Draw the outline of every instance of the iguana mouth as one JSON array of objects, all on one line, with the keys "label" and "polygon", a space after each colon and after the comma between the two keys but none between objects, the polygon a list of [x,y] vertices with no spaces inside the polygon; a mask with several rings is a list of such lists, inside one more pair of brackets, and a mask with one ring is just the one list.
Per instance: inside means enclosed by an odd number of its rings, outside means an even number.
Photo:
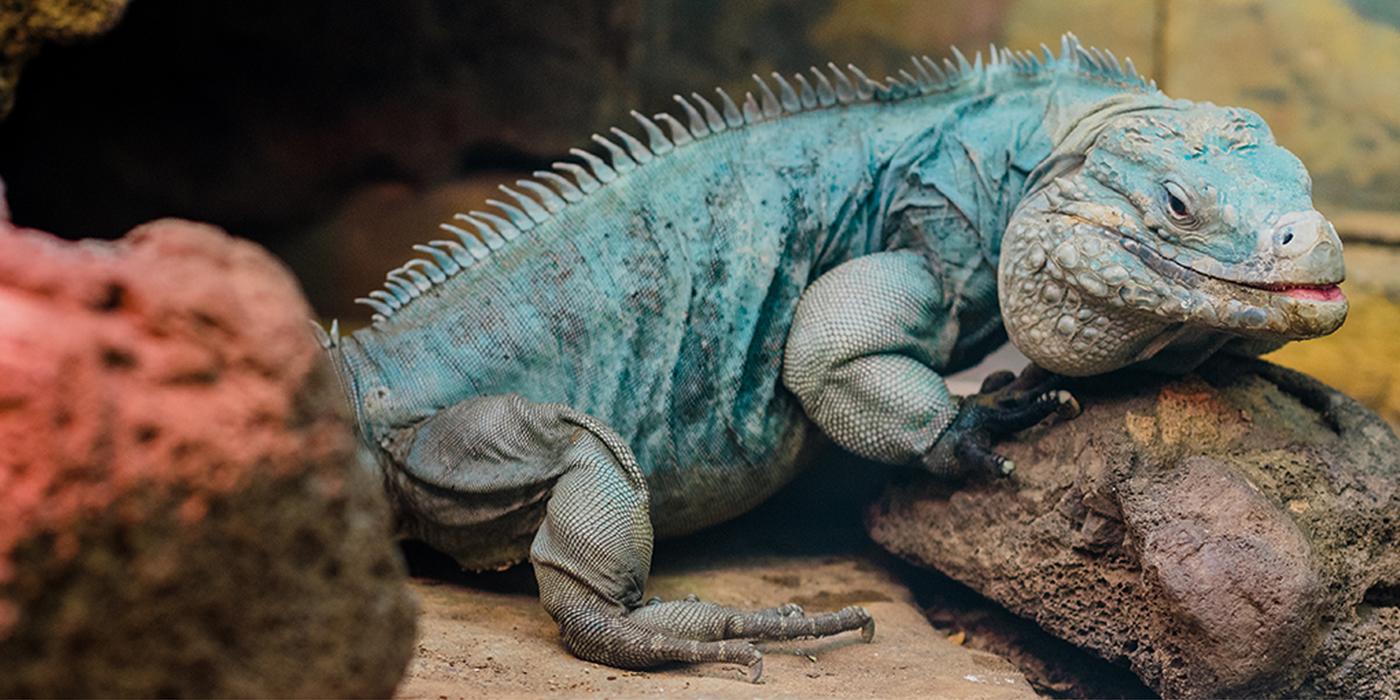
[{"label": "iguana mouth", "polygon": [[1120,240],[1124,247],[1158,272],[1179,279],[1191,275],[1231,285],[1289,297],[1295,299],[1320,302],[1345,302],[1346,298],[1339,286],[1339,282],[1317,283],[1259,283],[1228,279],[1205,272],[1163,255],[1154,248],[1129,235],[1121,234]]},{"label": "iguana mouth", "polygon": [[1235,282],[1236,284],[1281,294],[1297,298],[1318,301],[1344,301],[1345,297],[1338,284],[1290,284],[1286,283],[1270,284],[1252,284]]}]

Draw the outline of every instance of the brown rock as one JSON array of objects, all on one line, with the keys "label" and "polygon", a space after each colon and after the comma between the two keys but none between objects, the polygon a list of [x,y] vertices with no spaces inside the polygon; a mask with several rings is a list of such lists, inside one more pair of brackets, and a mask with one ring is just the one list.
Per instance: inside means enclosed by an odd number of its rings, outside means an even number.
[{"label": "brown rock", "polygon": [[1375,697],[1400,693],[1396,669],[1400,629],[1400,441],[1382,420],[1350,399],[1298,373],[1257,361],[1220,360],[1185,378],[1170,380],[1126,373],[1081,382],[1076,391],[1086,411],[1073,421],[1036,429],[1000,447],[1018,465],[1014,480],[971,484],[956,490],[928,479],[894,486],[869,513],[868,527],[874,539],[903,558],[941,570],[1066,640],[1127,666],[1163,695],[1192,697],[1285,694]]},{"label": "brown rock", "polygon": [[168,219],[139,227],[118,243],[72,243],[0,225],[0,494],[0,696],[365,696],[391,693],[411,652],[414,609],[389,532],[389,516],[376,480],[360,463],[334,378],[305,325],[309,311],[289,273],[259,248],[202,225]]}]

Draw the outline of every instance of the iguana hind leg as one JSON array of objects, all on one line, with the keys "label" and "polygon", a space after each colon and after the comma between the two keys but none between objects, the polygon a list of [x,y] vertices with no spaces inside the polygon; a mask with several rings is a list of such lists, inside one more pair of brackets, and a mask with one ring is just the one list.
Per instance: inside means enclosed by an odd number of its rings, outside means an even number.
[{"label": "iguana hind leg", "polygon": [[790,604],[753,613],[691,599],[640,604],[653,546],[646,484],[628,446],[610,429],[588,416],[566,410],[560,417],[580,428],[563,456],[568,469],[554,486],[545,518],[531,550],[543,604],[559,624],[563,641],[576,655],[599,663],[628,668],[644,668],[667,662],[730,662],[748,666],[750,680],[757,681],[762,671],[762,654],[747,639],[779,640],[828,635],[861,628],[869,640],[874,626],[867,611],[856,607],[823,615],[803,616],[799,607]]},{"label": "iguana hind leg", "polygon": [[[547,492],[543,516],[530,549],[543,605],[559,625],[564,645],[581,658],[617,667],[644,668],[668,662],[726,662],[747,665],[751,681],[761,675],[761,652],[748,639],[788,639],[827,635],[858,628],[873,634],[869,613],[857,607],[823,615],[803,616],[800,607],[791,604],[751,613],[693,600],[641,603],[650,566],[653,542],[647,484],[630,448],[615,431],[592,417],[558,404],[532,403],[516,395],[477,397],[452,406],[394,437],[386,447],[403,470],[403,497],[413,497],[419,511],[431,504],[432,522],[418,528],[431,545],[460,542],[454,531],[501,521],[503,509],[532,507]],[[475,553],[451,551],[460,560]]]}]

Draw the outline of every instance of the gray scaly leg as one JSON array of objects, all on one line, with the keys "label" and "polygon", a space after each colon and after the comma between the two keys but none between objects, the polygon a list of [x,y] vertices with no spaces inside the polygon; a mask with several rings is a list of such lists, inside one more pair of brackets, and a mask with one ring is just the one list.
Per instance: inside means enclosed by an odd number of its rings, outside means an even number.
[{"label": "gray scaly leg", "polygon": [[408,499],[416,516],[413,533],[459,558],[469,557],[484,546],[470,534],[483,527],[494,537],[513,531],[511,513],[527,512],[547,496],[542,519],[530,548],[543,606],[560,626],[563,644],[580,658],[623,668],[644,668],[667,662],[730,662],[747,666],[754,681],[761,675],[761,653],[748,640],[785,640],[862,629],[869,640],[874,624],[865,610],[853,607],[831,614],[804,616],[800,607],[791,604],[756,612],[745,612],[694,600],[641,603],[650,566],[653,540],[647,484],[630,448],[612,429],[592,417],[562,405],[533,403],[514,395],[477,397],[452,406],[393,437],[386,447],[403,470],[395,475],[398,499]]},{"label": "gray scaly leg", "polygon": [[543,604],[560,626],[564,644],[578,656],[600,663],[627,668],[644,668],[667,662],[729,662],[748,666],[750,680],[757,681],[762,672],[762,654],[747,639],[783,640],[829,635],[861,628],[867,640],[873,635],[873,622],[867,611],[853,607],[829,614],[802,616],[800,608],[792,604],[757,612],[745,612],[695,600],[640,603],[653,549],[647,487],[630,449],[611,429],[590,417],[565,409],[560,418],[578,427],[562,456],[567,469],[555,486],[547,507],[547,515],[531,550]]}]

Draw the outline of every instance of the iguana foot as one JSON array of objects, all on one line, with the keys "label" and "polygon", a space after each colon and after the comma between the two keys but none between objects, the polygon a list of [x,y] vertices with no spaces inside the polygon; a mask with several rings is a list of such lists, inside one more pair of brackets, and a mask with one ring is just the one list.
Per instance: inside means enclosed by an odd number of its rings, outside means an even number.
[{"label": "iguana foot", "polygon": [[735,663],[748,668],[748,681],[757,682],[762,676],[762,653],[752,641],[779,641],[826,636],[859,629],[866,642],[873,640],[874,620],[864,608],[848,607],[836,612],[805,616],[795,604],[755,611],[745,611],[700,601],[680,600],[667,602],[652,602],[623,613],[595,610],[562,611],[558,616],[564,644],[578,656],[600,663],[625,668],[647,668],[666,662],[702,663],[707,662]]},{"label": "iguana foot", "polygon": [[969,473],[988,473],[999,476],[1010,475],[1015,469],[1014,462],[995,452],[991,447],[996,440],[1031,427],[1054,413],[1069,419],[1081,412],[1078,402],[1068,391],[1058,388],[1063,378],[1030,365],[1018,377],[1007,371],[996,372],[986,377],[978,394],[964,398],[958,413],[940,438],[924,457],[924,466],[933,473],[949,476],[959,476]]}]

